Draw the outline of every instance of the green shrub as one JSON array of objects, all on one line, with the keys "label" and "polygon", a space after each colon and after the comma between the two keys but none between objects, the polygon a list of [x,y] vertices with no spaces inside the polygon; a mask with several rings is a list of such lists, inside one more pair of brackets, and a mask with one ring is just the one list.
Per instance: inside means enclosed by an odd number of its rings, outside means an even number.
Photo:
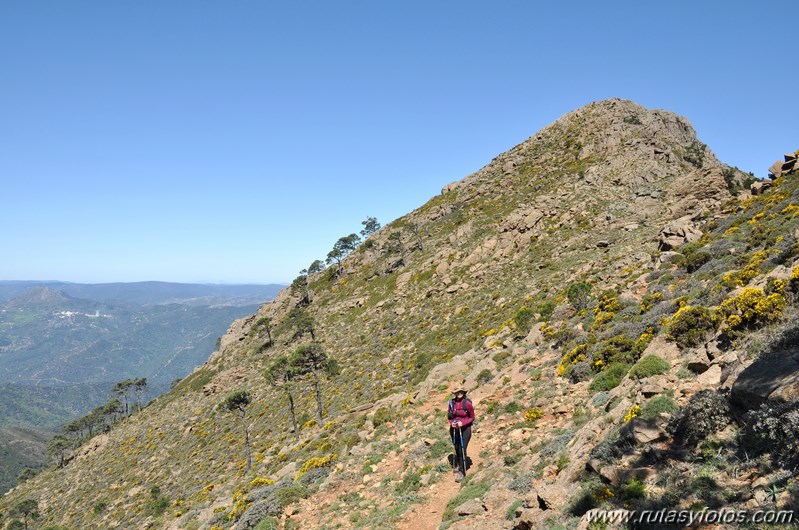
[{"label": "green shrub", "polygon": [[703,390],[694,395],[688,404],[673,416],[667,427],[677,443],[694,446],[712,434],[729,425],[732,420],[731,410],[727,398],[719,392],[708,390]]},{"label": "green shrub", "polygon": [[670,367],[669,363],[663,359],[655,355],[648,355],[640,359],[630,370],[629,376],[634,379],[641,379],[656,375],[662,374],[668,371]]},{"label": "green shrub", "polygon": [[623,498],[628,500],[645,499],[647,496],[646,486],[642,482],[637,479],[632,479],[622,487],[621,493]]},{"label": "green shrub", "polygon": [[611,363],[606,369],[595,376],[590,385],[590,390],[595,393],[598,392],[611,390],[619,385],[630,368],[628,364],[620,363]]},{"label": "green shrub", "polygon": [[500,363],[504,361],[510,357],[510,353],[507,351],[503,351],[498,353],[493,357],[494,362],[499,364]]},{"label": "green shrub", "polygon": [[477,383],[481,384],[485,384],[489,382],[493,379],[494,375],[492,371],[488,369],[484,369],[479,372],[476,378]]},{"label": "green shrub", "polygon": [[380,407],[375,413],[372,421],[375,428],[390,421],[391,418],[391,414],[388,408],[384,407]]},{"label": "green shrub", "polygon": [[680,266],[685,268],[687,272],[692,273],[696,271],[713,258],[712,254],[702,250],[704,243],[695,242],[684,245],[678,250],[682,256],[677,263]]},{"label": "green shrub", "polygon": [[279,521],[276,517],[268,516],[261,520],[255,528],[255,530],[279,530]]},{"label": "green shrub", "polygon": [[713,316],[708,308],[701,306],[694,307],[689,305],[683,305],[675,314],[671,319],[668,329],[669,336],[673,339],[678,346],[683,349],[696,346],[704,342],[709,333],[716,329],[716,320]]},{"label": "green shrub", "polygon": [[525,335],[529,332],[535,311],[532,309],[525,306],[522,306],[516,313],[513,319],[515,323],[518,334]]},{"label": "green shrub", "polygon": [[533,473],[528,473],[520,476],[515,479],[508,484],[508,488],[513,491],[520,494],[525,494],[529,493],[532,489],[532,484],[534,477]]},{"label": "green shrub", "polygon": [[505,515],[506,520],[512,521],[516,516],[516,512],[519,507],[523,504],[523,501],[517,499],[510,505],[506,512],[506,517]]},{"label": "green shrub", "polygon": [[304,498],[307,493],[305,487],[299,484],[294,484],[280,488],[273,493],[272,496],[280,505],[284,509],[288,506],[297,502]]},{"label": "green shrub", "polygon": [[395,490],[400,495],[417,492],[421,486],[421,476],[417,473],[410,472],[406,475],[400,483],[396,485]]},{"label": "green shrub", "polygon": [[668,396],[656,396],[645,403],[641,408],[640,417],[643,419],[651,420],[657,417],[662,413],[673,413],[678,410],[678,406],[672,398]]},{"label": "green shrub", "polygon": [[547,300],[540,303],[537,307],[535,311],[541,315],[539,321],[546,322],[550,320],[555,309],[555,304],[552,300]]},{"label": "green shrub", "polygon": [[748,412],[745,418],[746,427],[744,439],[747,445],[756,451],[769,453],[773,462],[778,465],[785,468],[791,468],[799,465],[799,400],[786,403],[765,403],[758,409]]},{"label": "green shrub", "polygon": [[613,336],[599,345],[597,351],[592,355],[594,367],[599,367],[606,366],[612,363],[620,363],[631,364],[637,360],[639,353],[636,347],[636,341],[622,333]]},{"label": "green shrub", "polygon": [[579,311],[587,308],[590,301],[592,287],[590,283],[583,281],[573,283],[568,286],[566,294],[567,298],[576,311]]},{"label": "green shrub", "polygon": [[464,485],[456,496],[450,500],[442,516],[442,521],[448,521],[456,517],[455,508],[470,500],[482,497],[490,488],[490,483],[477,483],[473,484],[469,483],[469,484]]},{"label": "green shrub", "polygon": [[515,401],[511,401],[505,405],[504,410],[506,413],[510,413],[512,414],[517,412],[521,410],[522,408],[520,404]]}]

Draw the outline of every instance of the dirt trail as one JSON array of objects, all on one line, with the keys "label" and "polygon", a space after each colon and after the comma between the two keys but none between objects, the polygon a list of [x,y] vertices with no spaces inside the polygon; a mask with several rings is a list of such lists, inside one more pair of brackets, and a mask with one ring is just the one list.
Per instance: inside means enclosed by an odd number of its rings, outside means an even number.
[{"label": "dirt trail", "polygon": [[[397,530],[437,530],[442,520],[442,515],[450,500],[458,494],[461,484],[454,481],[455,473],[447,473],[440,482],[435,483],[425,490],[419,491],[425,498],[424,502],[410,509],[397,525]],[[482,443],[480,430],[478,427],[473,433],[468,449],[468,456],[472,463],[471,467],[467,470],[467,475],[474,473],[478,470],[481,464],[480,452],[482,451]]]}]

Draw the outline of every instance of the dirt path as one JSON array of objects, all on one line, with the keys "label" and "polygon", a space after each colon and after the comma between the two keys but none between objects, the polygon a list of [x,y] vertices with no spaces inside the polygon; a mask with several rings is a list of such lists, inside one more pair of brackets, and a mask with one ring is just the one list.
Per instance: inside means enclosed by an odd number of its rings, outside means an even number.
[{"label": "dirt path", "polygon": [[[397,530],[437,530],[442,520],[442,515],[450,500],[458,494],[461,485],[455,482],[453,473],[447,473],[440,482],[435,483],[425,490],[420,492],[426,499],[423,503],[411,508],[397,525]],[[479,455],[483,448],[479,429],[474,432],[468,447],[468,457],[472,460],[472,464],[466,474],[471,474],[477,471],[482,463]]]}]

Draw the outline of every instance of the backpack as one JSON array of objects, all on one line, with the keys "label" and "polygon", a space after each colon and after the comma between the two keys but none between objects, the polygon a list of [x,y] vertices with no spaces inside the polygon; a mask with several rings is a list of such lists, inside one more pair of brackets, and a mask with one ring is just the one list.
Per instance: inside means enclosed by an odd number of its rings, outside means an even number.
[{"label": "backpack", "polygon": [[[452,420],[455,416],[454,415],[454,399],[449,400],[448,411],[448,419]],[[472,403],[470,399],[465,397],[464,398],[464,405],[462,409],[467,410],[465,406],[467,402],[470,404]],[[472,418],[473,422],[472,422],[474,425],[475,419],[476,418]]]}]

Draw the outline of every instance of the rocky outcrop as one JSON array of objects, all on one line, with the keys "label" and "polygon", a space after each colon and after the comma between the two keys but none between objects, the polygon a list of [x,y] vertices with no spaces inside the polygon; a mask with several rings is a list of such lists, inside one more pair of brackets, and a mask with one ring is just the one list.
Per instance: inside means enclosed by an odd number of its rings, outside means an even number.
[{"label": "rocky outcrop", "polygon": [[778,401],[782,402],[799,399],[799,343],[794,343],[763,355],[740,373],[731,388],[731,396],[734,402],[747,409],[755,408],[768,401]]},{"label": "rocky outcrop", "polygon": [[797,158],[799,151],[794,153],[789,153],[784,155],[784,160],[775,162],[769,169],[769,174],[770,178],[778,178],[799,169],[797,165]]},{"label": "rocky outcrop", "polygon": [[690,221],[689,217],[676,220],[668,224],[661,230],[659,238],[659,249],[662,251],[669,251],[678,248],[684,244],[693,242],[699,240],[703,233]]}]

